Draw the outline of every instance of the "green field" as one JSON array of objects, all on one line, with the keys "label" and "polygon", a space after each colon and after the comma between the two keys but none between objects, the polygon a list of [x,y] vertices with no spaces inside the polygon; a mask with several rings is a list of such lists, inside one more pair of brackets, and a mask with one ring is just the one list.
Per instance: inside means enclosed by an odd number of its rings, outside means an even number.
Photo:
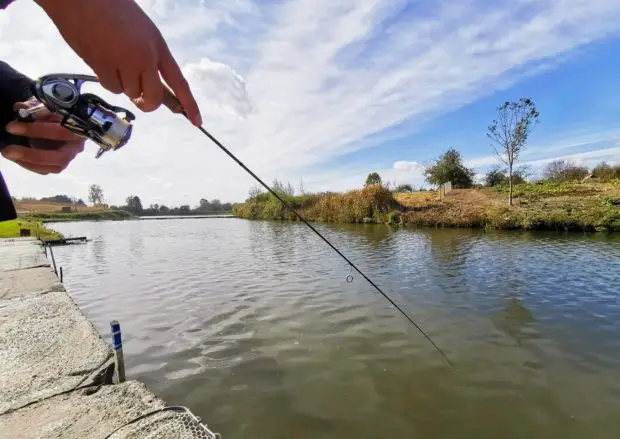
[{"label": "green field", "polygon": [[9,238],[20,237],[20,229],[29,229],[32,237],[37,237],[43,240],[50,240],[59,239],[63,237],[60,233],[54,231],[44,226],[41,221],[21,219],[0,222],[0,238]]}]

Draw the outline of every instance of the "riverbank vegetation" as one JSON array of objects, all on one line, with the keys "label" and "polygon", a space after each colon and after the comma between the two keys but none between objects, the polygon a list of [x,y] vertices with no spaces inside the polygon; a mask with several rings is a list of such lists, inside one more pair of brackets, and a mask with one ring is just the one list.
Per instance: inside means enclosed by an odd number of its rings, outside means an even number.
[{"label": "riverbank vegetation", "polygon": [[104,211],[93,211],[71,212],[67,213],[59,212],[33,212],[20,214],[19,218],[26,220],[32,220],[46,222],[57,222],[80,221],[114,221],[125,220],[135,218],[135,215],[129,212],[121,210],[106,210]]},{"label": "riverbank vegetation", "polygon": [[[513,170],[512,205],[505,203],[511,189],[505,170],[494,167],[485,175],[485,184],[475,184],[461,178],[459,185],[468,187],[453,189],[444,195],[438,190],[402,191],[403,186],[394,188],[382,183],[366,184],[363,188],[343,193],[295,194],[291,186],[275,181],[272,188],[302,215],[310,221],[341,223],[382,223],[414,226],[487,228],[537,230],[610,231],[620,231],[620,166],[611,166],[603,163],[591,170],[566,161],[558,161],[549,163],[540,180],[528,182],[525,178],[526,170]],[[295,220],[295,216],[284,208],[274,196],[254,188],[245,202],[233,206],[233,213],[241,219]],[[449,162],[455,169],[462,165],[459,155],[455,161],[454,151],[448,151]],[[471,176],[466,170],[458,170],[458,176]],[[428,166],[442,162],[441,159]],[[378,180],[373,174],[372,182]]]},{"label": "riverbank vegetation", "polygon": [[[392,193],[381,184],[374,184],[366,185],[362,189],[341,193],[328,192],[317,194],[305,194],[295,195],[292,190],[285,188],[280,182],[276,181],[272,187],[288,204],[296,209],[307,219],[311,221],[343,223],[379,223],[390,222],[390,218],[397,214],[399,206]],[[273,195],[254,189],[249,199],[245,203],[233,205],[233,214],[241,218],[279,220],[295,220],[295,215],[286,209]]]},{"label": "riverbank vegetation", "polygon": [[54,240],[63,238],[62,234],[46,227],[40,221],[24,219],[21,219],[0,222],[0,238],[13,238],[22,236],[21,233],[22,230],[28,230],[30,236],[37,237],[42,240]]}]

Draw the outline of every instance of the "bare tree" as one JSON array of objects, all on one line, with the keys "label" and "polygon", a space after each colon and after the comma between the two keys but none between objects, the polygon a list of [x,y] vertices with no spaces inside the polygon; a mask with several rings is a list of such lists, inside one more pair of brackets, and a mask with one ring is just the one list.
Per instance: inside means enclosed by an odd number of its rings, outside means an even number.
[{"label": "bare tree", "polygon": [[548,163],[543,173],[544,177],[549,180],[554,182],[575,181],[581,180],[589,174],[589,171],[587,167],[577,165],[575,162],[568,160],[556,160]]},{"label": "bare tree", "polygon": [[513,172],[514,164],[518,162],[520,154],[524,149],[530,133],[533,128],[534,124],[538,122],[539,113],[536,108],[534,102],[528,98],[522,98],[517,102],[506,102],[497,108],[498,114],[498,120],[494,120],[488,129],[487,136],[497,144],[494,148],[495,153],[508,168],[509,197],[508,204],[512,206],[513,182]]},{"label": "bare tree", "polygon": [[303,182],[303,177],[300,177],[299,192],[302,196],[306,194]]}]

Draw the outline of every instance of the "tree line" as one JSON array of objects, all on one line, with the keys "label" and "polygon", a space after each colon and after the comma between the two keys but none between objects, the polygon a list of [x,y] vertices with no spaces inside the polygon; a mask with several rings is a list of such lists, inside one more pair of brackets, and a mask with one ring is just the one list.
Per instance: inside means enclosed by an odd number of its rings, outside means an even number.
[{"label": "tree line", "polygon": [[[71,197],[67,195],[63,194],[58,194],[53,196],[47,197],[42,197],[37,199],[36,197],[22,197],[20,201],[35,201],[48,202],[81,206],[86,206],[86,203],[81,198]],[[15,202],[16,198],[12,197]]]},{"label": "tree line", "polygon": [[228,213],[232,211],[232,203],[227,202],[223,203],[218,199],[207,200],[203,198],[199,202],[194,208],[189,205],[183,205],[176,207],[169,207],[163,204],[150,204],[148,208],[143,207],[140,197],[136,195],[131,195],[126,198],[126,204],[122,206],[111,206],[112,209],[118,209],[128,211],[134,214],[144,216],[167,215],[182,215],[205,214],[217,214]]},{"label": "tree line", "polygon": [[[132,194],[127,197],[124,205],[120,206],[110,205],[111,210],[124,210],[137,215],[149,216],[150,215],[181,215],[204,214],[217,214],[232,212],[232,204],[228,202],[223,203],[218,199],[208,200],[204,198],[200,199],[196,206],[185,205],[169,207],[167,205],[155,203],[145,207],[140,197]],[[102,204],[104,200],[103,188],[99,185],[94,184],[89,187],[89,200],[95,205]]]}]

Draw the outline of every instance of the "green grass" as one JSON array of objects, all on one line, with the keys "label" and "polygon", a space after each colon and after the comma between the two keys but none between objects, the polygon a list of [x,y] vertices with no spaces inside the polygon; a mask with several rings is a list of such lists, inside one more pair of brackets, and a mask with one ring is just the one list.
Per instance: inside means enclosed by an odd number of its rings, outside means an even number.
[{"label": "green grass", "polygon": [[25,214],[21,217],[28,220],[39,220],[45,222],[79,221],[113,220],[123,220],[132,218],[135,216],[127,211],[119,210],[110,210],[112,211],[90,212],[53,213],[33,213]]},{"label": "green grass", "polygon": [[1,222],[0,223],[0,238],[11,238],[20,237],[20,229],[29,229],[32,237],[38,237],[43,240],[51,240],[63,238],[63,235],[55,231],[45,227],[40,221],[32,220],[19,219]]}]

